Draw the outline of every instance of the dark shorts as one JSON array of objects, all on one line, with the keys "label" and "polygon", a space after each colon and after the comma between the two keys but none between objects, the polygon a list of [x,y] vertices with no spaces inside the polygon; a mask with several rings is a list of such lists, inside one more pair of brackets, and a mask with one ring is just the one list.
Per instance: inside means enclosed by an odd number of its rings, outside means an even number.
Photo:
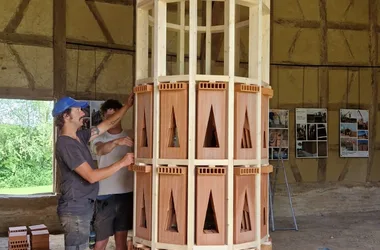
[{"label": "dark shorts", "polygon": [[93,217],[93,210],[91,210],[86,213],[82,215],[77,215],[67,214],[59,215],[59,217],[64,233],[65,250],[84,250],[88,248],[89,237],[90,231],[90,224]]},{"label": "dark shorts", "polygon": [[96,200],[95,217],[94,226],[96,234],[96,241],[100,241],[104,240],[113,235],[117,232],[127,231],[133,229],[133,192],[125,194],[119,194],[113,195],[109,198],[105,200]]}]

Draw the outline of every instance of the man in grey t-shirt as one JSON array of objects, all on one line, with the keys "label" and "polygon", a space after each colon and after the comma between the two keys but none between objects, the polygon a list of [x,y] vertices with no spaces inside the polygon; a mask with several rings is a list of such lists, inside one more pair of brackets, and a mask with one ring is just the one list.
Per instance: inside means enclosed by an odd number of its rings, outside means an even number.
[{"label": "man in grey t-shirt", "polygon": [[128,166],[134,162],[134,157],[132,153],[126,154],[123,158],[107,167],[98,170],[95,165],[88,147],[88,143],[118,123],[129,108],[133,105],[134,95],[131,94],[124,106],[110,117],[91,129],[79,130],[83,124],[83,118],[85,115],[81,109],[88,106],[88,102],[79,102],[69,97],[63,97],[55,104],[52,114],[55,119],[56,126],[60,129],[60,133],[56,143],[56,157],[60,172],[60,191],[61,195],[58,202],[57,212],[64,232],[65,250],[80,250],[88,248],[88,239],[90,231],[90,224],[93,214],[94,202],[97,196],[99,188],[98,182],[109,177],[121,169]]}]

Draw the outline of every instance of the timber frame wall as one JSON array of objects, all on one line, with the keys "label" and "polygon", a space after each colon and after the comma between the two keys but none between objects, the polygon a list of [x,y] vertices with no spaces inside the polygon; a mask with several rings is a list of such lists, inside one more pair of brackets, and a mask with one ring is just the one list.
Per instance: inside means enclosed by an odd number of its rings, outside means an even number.
[{"label": "timber frame wall", "polygon": [[[379,162],[377,155],[379,148],[379,95],[379,59],[378,38],[380,30],[380,21],[378,17],[380,1],[376,0],[331,1],[325,0],[298,1],[286,0],[282,1],[272,0],[271,61],[271,84],[275,91],[275,95],[271,101],[271,108],[290,109],[289,146],[289,161],[284,162],[291,182],[366,182],[380,180],[380,168],[375,167]],[[301,108],[328,108],[329,157],[324,159],[304,160],[295,158],[294,128],[295,119],[294,109]],[[364,109],[369,110],[369,158],[356,159],[339,158],[339,112],[341,108]],[[294,3],[293,8],[287,6]]]}]

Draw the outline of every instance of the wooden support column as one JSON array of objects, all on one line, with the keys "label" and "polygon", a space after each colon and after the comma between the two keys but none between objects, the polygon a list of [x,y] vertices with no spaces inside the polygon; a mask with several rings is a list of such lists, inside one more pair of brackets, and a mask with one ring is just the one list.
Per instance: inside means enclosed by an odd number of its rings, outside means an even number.
[{"label": "wooden support column", "polygon": [[[377,115],[378,109],[377,110],[378,102],[378,83],[377,74],[378,70],[376,68],[372,68],[371,73],[371,83],[372,93],[369,111],[369,132],[370,130],[369,139],[369,157],[367,163],[367,167],[366,182],[371,181],[371,178],[370,178],[374,161],[375,152],[376,136],[377,132],[376,129]],[[376,66],[378,63],[377,57],[378,53],[378,39],[376,27],[377,23],[377,16],[378,0],[369,0],[369,18],[370,30],[369,34],[370,64],[372,67]]]},{"label": "wooden support column", "polygon": [[[66,77],[67,73],[66,64],[66,0],[54,0],[53,7],[53,69],[54,75],[53,90],[53,96],[56,100],[62,97],[66,94]],[[54,174],[53,183],[55,183],[53,191],[59,193],[59,170],[56,166],[56,162],[54,160]],[[56,141],[57,132],[56,130],[54,134]],[[54,157],[55,160],[55,154]]]},{"label": "wooden support column", "polygon": [[[320,42],[321,46],[320,63],[322,65],[328,65],[327,42],[327,19],[326,0],[320,0],[319,5],[320,11],[321,27],[320,25],[321,31]],[[328,74],[328,67],[321,67],[319,71],[319,97],[320,95],[319,106],[322,108],[327,108],[328,106],[329,89],[328,86],[329,85],[328,80],[329,79]],[[326,182],[327,163],[327,159],[325,158],[323,159],[318,159],[318,163],[317,178],[318,182]]]}]

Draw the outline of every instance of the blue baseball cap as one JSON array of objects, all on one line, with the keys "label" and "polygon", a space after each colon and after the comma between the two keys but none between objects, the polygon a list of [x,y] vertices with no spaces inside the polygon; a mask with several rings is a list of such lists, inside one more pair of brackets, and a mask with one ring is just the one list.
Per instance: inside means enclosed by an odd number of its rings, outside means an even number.
[{"label": "blue baseball cap", "polygon": [[78,101],[70,97],[67,97],[67,96],[58,100],[55,104],[52,112],[52,116],[55,117],[62,113],[69,108],[76,107],[80,108],[84,108],[88,106],[88,102],[84,102]]}]

